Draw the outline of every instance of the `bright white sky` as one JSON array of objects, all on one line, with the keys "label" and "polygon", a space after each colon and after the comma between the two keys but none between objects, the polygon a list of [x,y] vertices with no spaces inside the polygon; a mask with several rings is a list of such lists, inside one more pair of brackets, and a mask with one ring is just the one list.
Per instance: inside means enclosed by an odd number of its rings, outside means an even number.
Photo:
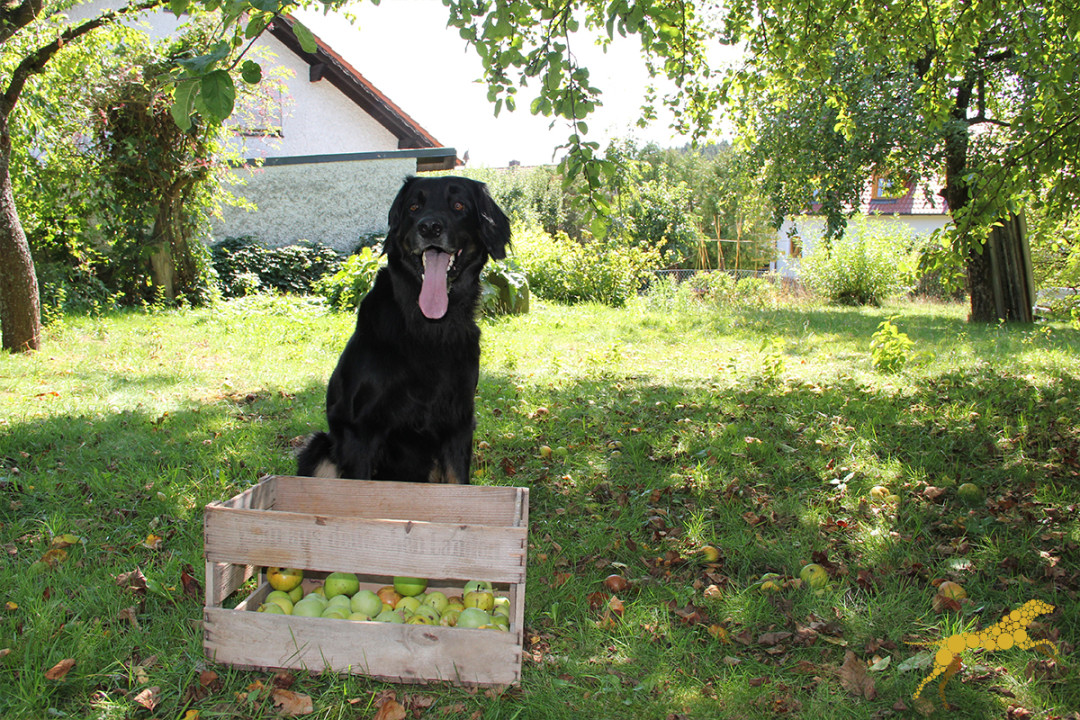
[{"label": "bright white sky", "polygon": [[[377,7],[366,1],[351,8],[357,19],[356,26],[339,16],[313,11],[300,11],[294,15],[445,146],[456,148],[459,158],[469,152],[469,167],[501,167],[516,159],[525,165],[549,164],[560,159],[552,154],[569,133],[561,120],[550,130],[551,119],[531,115],[527,109],[532,97],[528,88],[519,90],[518,110],[512,113],[505,110],[495,119],[482,78],[481,61],[452,28],[446,28],[448,13],[439,0],[385,0]],[[611,137],[631,137],[665,146],[682,145],[686,140],[673,137],[663,117],[644,132],[635,127],[648,79],[636,37],[614,43],[606,54],[585,37],[572,50],[590,71],[593,85],[603,90],[603,105],[588,121],[590,138],[605,146]]]}]

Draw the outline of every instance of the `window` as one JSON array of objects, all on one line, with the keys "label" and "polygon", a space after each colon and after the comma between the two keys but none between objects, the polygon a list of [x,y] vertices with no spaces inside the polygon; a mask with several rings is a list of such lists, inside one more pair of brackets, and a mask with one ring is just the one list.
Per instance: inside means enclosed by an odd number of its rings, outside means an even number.
[{"label": "window", "polygon": [[910,184],[907,180],[893,176],[875,174],[872,179],[871,200],[895,200],[903,197],[908,194]]}]

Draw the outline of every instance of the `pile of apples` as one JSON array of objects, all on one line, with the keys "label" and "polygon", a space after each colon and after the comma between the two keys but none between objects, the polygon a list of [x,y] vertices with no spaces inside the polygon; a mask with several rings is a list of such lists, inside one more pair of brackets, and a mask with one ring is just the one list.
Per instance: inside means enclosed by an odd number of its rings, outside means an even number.
[{"label": "pile of apples", "polygon": [[428,579],[394,576],[392,585],[385,586],[376,591],[361,589],[358,577],[353,573],[331,572],[322,584],[305,593],[302,586],[303,570],[290,568],[266,568],[266,577],[272,589],[259,608],[259,612],[309,617],[444,626],[509,631],[510,601],[505,597],[496,597],[491,582],[474,580],[466,583],[461,596],[448,597],[441,591],[427,592]]}]

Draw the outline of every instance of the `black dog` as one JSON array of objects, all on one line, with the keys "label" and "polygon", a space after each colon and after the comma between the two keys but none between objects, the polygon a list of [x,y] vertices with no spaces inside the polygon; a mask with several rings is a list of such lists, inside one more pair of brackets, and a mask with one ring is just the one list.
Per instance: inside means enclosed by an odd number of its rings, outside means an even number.
[{"label": "black dog", "polygon": [[327,392],[328,433],[314,433],[298,454],[298,475],[445,483],[469,483],[474,424],[474,397],[479,375],[480,333],[475,317],[480,291],[480,274],[489,257],[504,258],[510,238],[509,220],[489,196],[485,184],[458,177],[408,178],[391,206],[384,250],[388,261],[359,307],[356,327],[331,377]]}]

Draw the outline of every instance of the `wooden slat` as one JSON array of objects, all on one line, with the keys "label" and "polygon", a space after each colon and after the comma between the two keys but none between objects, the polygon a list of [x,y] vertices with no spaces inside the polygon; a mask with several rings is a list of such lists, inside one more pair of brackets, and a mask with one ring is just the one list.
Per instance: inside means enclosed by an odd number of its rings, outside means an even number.
[{"label": "wooden slat", "polygon": [[254,668],[297,668],[317,672],[328,670],[340,673],[359,673],[397,682],[449,681],[461,684],[482,685],[511,685],[520,682],[521,648],[513,633],[479,630],[303,618],[207,607],[204,611],[204,647],[207,657],[213,661]]},{"label": "wooden slat", "polygon": [[254,566],[248,565],[239,565],[224,563],[207,562],[205,581],[206,605],[211,606],[219,606],[225,599],[239,588],[244,582],[255,574]]},{"label": "wooden slat", "polygon": [[229,499],[220,503],[213,503],[232,508],[262,509],[267,510],[273,509],[277,503],[278,476],[266,476],[257,484]]},{"label": "wooden slat", "polygon": [[515,487],[451,485],[276,476],[275,508],[281,511],[341,515],[360,518],[385,519],[408,519],[417,521],[509,526],[513,525],[519,497]]},{"label": "wooden slat", "polygon": [[486,578],[493,582],[523,583],[525,574],[527,529],[476,525],[416,522],[403,520],[377,520],[297,513],[233,509],[209,504],[205,509],[204,533],[206,561],[325,570],[340,570],[379,575],[406,575],[430,578]]}]

